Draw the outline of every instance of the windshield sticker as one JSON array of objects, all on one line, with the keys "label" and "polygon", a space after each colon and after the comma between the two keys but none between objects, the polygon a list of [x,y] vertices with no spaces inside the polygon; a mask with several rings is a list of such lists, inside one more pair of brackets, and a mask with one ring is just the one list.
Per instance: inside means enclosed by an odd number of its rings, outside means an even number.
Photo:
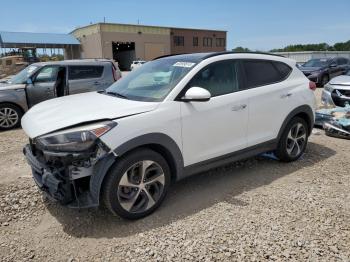
[{"label": "windshield sticker", "polygon": [[172,66],[179,67],[184,67],[189,68],[194,66],[195,64],[196,63],[186,62],[177,62]]}]

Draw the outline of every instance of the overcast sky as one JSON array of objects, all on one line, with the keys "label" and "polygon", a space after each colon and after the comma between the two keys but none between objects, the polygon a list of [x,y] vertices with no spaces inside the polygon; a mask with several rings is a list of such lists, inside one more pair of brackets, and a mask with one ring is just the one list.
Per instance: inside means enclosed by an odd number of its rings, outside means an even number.
[{"label": "overcast sky", "polygon": [[88,1],[74,0],[66,0],[48,1],[34,0],[28,1],[20,0],[18,1],[2,1],[0,8],[0,31],[50,32],[61,33],[67,33],[79,26],[83,26],[91,23],[102,22],[105,16],[107,22],[137,24],[139,19],[140,24],[179,27],[218,29],[228,31],[228,49],[238,46],[247,47],[254,50],[266,51],[273,48],[279,48],[290,44],[327,42],[332,45],[336,42],[350,40],[350,0],[337,0],[333,1],[325,0],[229,0],[206,1],[182,0],[171,1],[161,0],[131,0],[127,1],[111,0]]}]

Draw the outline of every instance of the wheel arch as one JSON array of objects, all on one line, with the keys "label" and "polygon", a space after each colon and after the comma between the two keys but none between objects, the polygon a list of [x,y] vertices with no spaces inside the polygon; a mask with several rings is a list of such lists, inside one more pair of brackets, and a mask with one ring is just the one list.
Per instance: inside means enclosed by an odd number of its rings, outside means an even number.
[{"label": "wheel arch", "polygon": [[314,125],[314,114],[312,108],[308,105],[303,105],[296,108],[290,112],[284,121],[280,129],[278,134],[277,141],[279,141],[285,128],[290,121],[295,117],[300,117],[305,120],[308,126],[308,135],[310,135],[313,127]]},{"label": "wheel arch", "polygon": [[22,114],[26,113],[25,112],[25,109],[20,105],[14,102],[0,102],[0,106],[3,105],[11,105],[16,107],[20,109]]},{"label": "wheel arch", "polygon": [[176,142],[172,138],[165,134],[161,133],[149,133],[132,139],[117,147],[113,152],[119,157],[125,155],[125,154],[140,148],[148,148],[162,155],[168,163],[170,168],[173,172],[172,173],[172,181],[176,181],[180,177],[182,176],[184,165],[183,157],[180,149]]},{"label": "wheel arch", "polygon": [[180,149],[174,140],[167,135],[160,133],[150,133],[132,139],[119,146],[115,149],[102,160],[100,161],[94,169],[95,171],[90,181],[90,190],[92,197],[93,203],[98,204],[100,200],[103,184],[108,173],[112,166],[116,164],[119,158],[124,156],[129,153],[141,148],[148,148],[162,155],[169,165],[171,172],[171,178],[173,182],[183,177],[183,172],[184,166],[183,157]]}]

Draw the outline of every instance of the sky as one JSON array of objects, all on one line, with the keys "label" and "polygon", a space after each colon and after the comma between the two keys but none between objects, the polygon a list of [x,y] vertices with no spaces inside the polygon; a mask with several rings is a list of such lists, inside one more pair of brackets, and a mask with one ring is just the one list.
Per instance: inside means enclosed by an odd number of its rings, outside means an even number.
[{"label": "sky", "polygon": [[325,42],[332,45],[337,42],[342,42],[350,40],[350,0],[303,0],[213,0],[209,1],[179,0],[174,1],[158,0],[101,0],[97,1],[67,0],[48,1],[36,0],[19,0],[15,1],[2,1],[0,8],[0,31],[41,32],[68,33],[77,27],[99,22],[103,22],[105,16],[106,22],[115,23],[139,24],[161,26],[212,29],[227,30],[228,34],[227,46],[229,50],[240,45],[254,50],[267,51],[274,48],[281,48],[288,45]]}]

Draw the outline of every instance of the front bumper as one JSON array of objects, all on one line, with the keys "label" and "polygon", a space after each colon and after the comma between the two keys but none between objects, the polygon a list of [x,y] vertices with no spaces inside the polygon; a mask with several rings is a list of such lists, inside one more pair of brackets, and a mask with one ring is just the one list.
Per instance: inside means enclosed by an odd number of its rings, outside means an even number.
[{"label": "front bumper", "polygon": [[[99,197],[103,179],[109,168],[114,163],[115,159],[114,154],[107,154],[101,157],[88,168],[83,166],[81,167],[76,167],[71,163],[57,166],[49,165],[34,155],[31,145],[26,145],[23,150],[26,159],[32,170],[33,178],[40,190],[52,200],[56,201],[63,205],[73,208],[82,208],[95,207],[99,205]],[[60,158],[70,158],[73,156],[68,154],[67,155],[61,154]],[[81,159],[80,155],[76,155],[73,157]]]}]

